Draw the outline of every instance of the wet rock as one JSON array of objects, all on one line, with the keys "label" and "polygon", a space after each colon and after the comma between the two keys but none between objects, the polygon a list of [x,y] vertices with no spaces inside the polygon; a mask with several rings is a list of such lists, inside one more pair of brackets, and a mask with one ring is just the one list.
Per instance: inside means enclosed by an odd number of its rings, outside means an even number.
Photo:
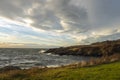
[{"label": "wet rock", "polygon": [[0,73],[13,70],[21,70],[21,68],[16,66],[6,66],[2,68],[0,68]]}]

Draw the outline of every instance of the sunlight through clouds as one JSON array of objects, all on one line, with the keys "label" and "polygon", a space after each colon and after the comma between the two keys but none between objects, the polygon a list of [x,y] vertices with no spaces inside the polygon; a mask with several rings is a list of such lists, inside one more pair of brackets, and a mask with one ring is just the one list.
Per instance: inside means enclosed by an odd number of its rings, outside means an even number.
[{"label": "sunlight through clouds", "polygon": [[[93,42],[101,41],[105,40],[118,39],[120,34],[120,22],[119,24],[120,18],[120,11],[119,6],[120,0],[69,0],[10,0],[1,0],[0,3],[0,42],[3,43],[21,43],[25,43],[25,44],[20,46],[27,47],[31,46],[33,47],[37,46],[38,47],[52,47],[69,46],[79,44],[89,44]],[[30,44],[29,46],[27,45]]]}]

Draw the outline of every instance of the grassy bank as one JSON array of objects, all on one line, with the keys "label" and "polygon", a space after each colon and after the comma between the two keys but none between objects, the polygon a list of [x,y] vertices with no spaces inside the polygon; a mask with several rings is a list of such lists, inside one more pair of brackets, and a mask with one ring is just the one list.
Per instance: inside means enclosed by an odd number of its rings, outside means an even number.
[{"label": "grassy bank", "polygon": [[120,80],[120,62],[113,62],[115,63],[105,64],[99,65],[91,67],[87,67],[81,68],[78,67],[74,68],[69,67],[53,68],[45,68],[43,69],[33,68],[29,70],[18,70],[7,72],[1,73],[0,76],[0,80]]}]

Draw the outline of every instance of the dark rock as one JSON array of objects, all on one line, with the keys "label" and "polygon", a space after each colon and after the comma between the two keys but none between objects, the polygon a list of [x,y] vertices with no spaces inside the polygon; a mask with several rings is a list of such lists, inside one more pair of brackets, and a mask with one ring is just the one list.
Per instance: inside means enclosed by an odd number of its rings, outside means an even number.
[{"label": "dark rock", "polygon": [[120,40],[115,40],[117,41],[107,41],[94,43],[90,45],[84,45],[74,46],[66,47],[58,48],[50,49],[47,51],[45,52],[47,53],[51,53],[61,55],[73,55],[88,56],[97,56],[95,57],[104,56],[108,56],[112,55],[116,53],[120,53]]},{"label": "dark rock", "polygon": [[0,68],[0,72],[4,72],[14,70],[21,70],[21,68],[16,66],[6,66],[2,68]]}]

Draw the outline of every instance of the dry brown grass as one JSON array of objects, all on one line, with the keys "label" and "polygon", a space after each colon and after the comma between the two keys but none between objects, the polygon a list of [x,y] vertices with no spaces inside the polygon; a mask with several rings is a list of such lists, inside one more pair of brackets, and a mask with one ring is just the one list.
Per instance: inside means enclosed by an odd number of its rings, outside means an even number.
[{"label": "dry brown grass", "polygon": [[101,57],[97,58],[93,58],[88,61],[83,61],[76,63],[71,64],[64,67],[74,68],[79,67],[86,67],[93,66],[97,65],[110,63],[113,62],[120,61],[120,54],[113,54],[115,55]]}]

